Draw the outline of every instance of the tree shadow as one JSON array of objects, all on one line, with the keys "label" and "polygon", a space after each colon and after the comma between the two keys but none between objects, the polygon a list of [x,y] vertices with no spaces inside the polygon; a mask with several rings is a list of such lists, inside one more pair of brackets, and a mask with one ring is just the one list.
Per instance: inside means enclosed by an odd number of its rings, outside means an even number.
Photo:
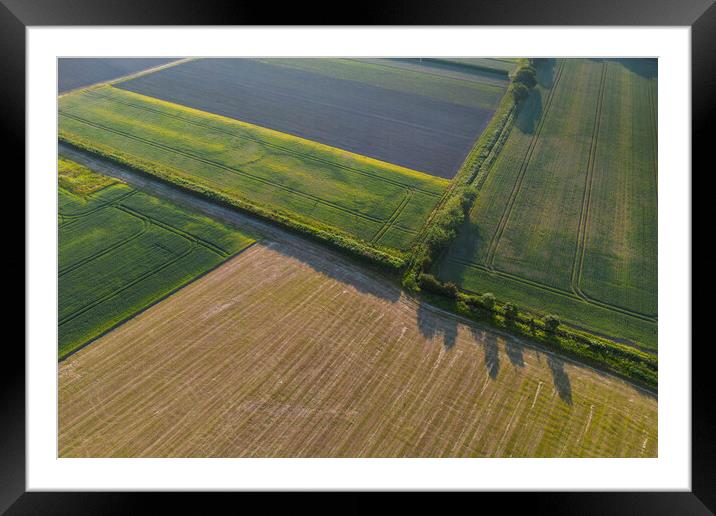
[{"label": "tree shadow", "polygon": [[418,329],[425,338],[431,340],[442,335],[442,343],[448,351],[456,344],[457,336],[457,320],[452,317],[442,317],[437,314],[424,303],[420,302],[416,314]]},{"label": "tree shadow", "polygon": [[519,130],[526,134],[533,134],[542,114],[542,94],[540,90],[536,88],[531,91],[521,107],[517,117],[516,124]]},{"label": "tree shadow", "polygon": [[509,342],[505,342],[505,351],[511,363],[517,367],[524,367],[525,364],[521,346],[517,344]]},{"label": "tree shadow", "polygon": [[554,85],[556,65],[557,61],[555,58],[540,58],[536,60],[535,65],[534,64],[537,74],[537,81],[540,86],[549,89]]},{"label": "tree shadow", "polygon": [[266,245],[276,252],[299,261],[310,267],[317,272],[336,280],[350,285],[359,292],[366,293],[393,303],[398,301],[401,295],[401,291],[398,287],[376,277],[362,265],[353,263],[350,258],[339,254],[335,251],[312,245],[292,245],[284,243],[275,243],[267,242]]},{"label": "tree shadow", "polygon": [[492,332],[488,332],[471,326],[470,329],[472,335],[478,342],[482,343],[486,368],[491,379],[496,379],[499,373],[500,368],[499,347],[496,337]]},{"label": "tree shadow", "polygon": [[548,365],[550,369],[553,378],[553,382],[559,396],[567,404],[572,405],[572,394],[571,383],[569,377],[564,369],[564,361],[556,356],[551,354],[546,355]]},{"label": "tree shadow", "polygon": [[603,62],[613,62],[619,64],[631,72],[645,78],[654,78],[658,77],[658,59],[654,58],[593,58],[592,61]]}]

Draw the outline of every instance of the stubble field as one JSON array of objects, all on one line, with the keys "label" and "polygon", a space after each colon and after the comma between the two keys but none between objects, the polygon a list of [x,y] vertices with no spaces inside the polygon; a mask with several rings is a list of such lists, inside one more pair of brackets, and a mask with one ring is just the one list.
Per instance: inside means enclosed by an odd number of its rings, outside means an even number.
[{"label": "stubble field", "polygon": [[118,328],[59,364],[59,454],[63,457],[137,456],[148,457],[332,456],[336,457],[491,456],[655,456],[657,452],[657,399],[617,379],[464,323],[402,297],[399,289],[370,276],[329,255],[276,243],[255,245],[212,272]]}]

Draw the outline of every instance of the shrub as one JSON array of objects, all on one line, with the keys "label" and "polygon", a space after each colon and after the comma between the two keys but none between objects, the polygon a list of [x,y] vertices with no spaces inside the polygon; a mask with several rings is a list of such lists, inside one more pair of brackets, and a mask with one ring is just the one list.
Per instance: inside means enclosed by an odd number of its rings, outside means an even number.
[{"label": "shrub", "polygon": [[543,320],[545,328],[547,331],[552,333],[556,332],[561,322],[558,316],[554,315],[546,315]]},{"label": "shrub", "polygon": [[489,310],[493,310],[495,305],[495,298],[494,294],[490,293],[484,293],[480,298],[481,303],[483,307]]},{"label": "shrub", "polygon": [[537,77],[535,68],[531,65],[527,65],[520,68],[514,73],[513,81],[518,84],[522,84],[529,89],[534,88],[537,83]]},{"label": "shrub", "polygon": [[468,305],[471,309],[482,308],[482,305],[480,297],[475,295],[468,295],[463,295],[463,299],[466,305]]},{"label": "shrub", "polygon": [[421,273],[418,279],[421,288],[427,291],[449,297],[455,299],[459,299],[459,291],[456,285],[452,283],[443,283],[441,282],[431,274]]},{"label": "shrub", "polygon": [[503,310],[505,317],[509,320],[513,320],[517,318],[518,314],[518,310],[516,306],[512,303],[508,302],[503,306]]},{"label": "shrub", "polygon": [[515,101],[515,103],[519,103],[526,99],[529,95],[529,90],[524,84],[518,83],[513,86],[512,90],[512,94]]},{"label": "shrub", "polygon": [[418,290],[418,284],[414,274],[406,274],[402,282],[402,286],[406,289],[414,292]]},{"label": "shrub", "polygon": [[459,290],[457,286],[453,283],[452,282],[448,282],[443,285],[446,294],[453,298],[457,299],[459,296]]}]

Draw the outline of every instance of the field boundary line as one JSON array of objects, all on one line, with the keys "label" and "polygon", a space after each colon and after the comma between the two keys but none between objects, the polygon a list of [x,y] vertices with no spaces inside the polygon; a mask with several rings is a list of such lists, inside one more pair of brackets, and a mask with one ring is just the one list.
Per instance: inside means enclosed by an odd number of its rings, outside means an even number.
[{"label": "field boundary line", "polygon": [[136,311],[135,311],[96,335],[86,340],[71,350],[60,356],[60,352],[58,349],[58,362],[62,362],[74,354],[85,348],[110,332],[158,304],[188,285],[204,277],[226,263],[229,259],[239,255],[259,242],[255,240],[224,259],[220,261],[203,272],[174,287],[169,291],[162,294],[158,297]]},{"label": "field boundary line", "polygon": [[393,225],[404,209],[409,203],[412,198],[412,190],[408,189],[405,193],[404,197],[400,204],[396,208],[389,218],[382,227],[378,230],[374,236],[370,241],[372,243],[377,243]]},{"label": "field boundary line", "polygon": [[160,65],[135,72],[116,78],[98,82],[88,85],[75,88],[58,94],[58,99],[76,93],[84,91],[90,91],[93,89],[101,87],[105,85],[110,85],[119,83],[160,71],[161,70],[182,64],[186,62],[198,59],[194,57],[184,58]]},{"label": "field boundary line", "polygon": [[[479,192],[486,182],[490,172],[502,151],[504,144],[512,131],[514,124],[514,119],[517,115],[517,110],[514,106],[510,111],[507,121],[501,129],[495,143],[491,148],[484,160],[475,172],[475,176],[470,184],[473,184]],[[473,203],[471,210],[474,209],[477,203]]]},{"label": "field boundary line", "polygon": [[[155,113],[165,117],[180,120],[189,124],[201,127],[236,138],[247,140],[271,148],[276,149],[292,156],[303,158],[345,170],[357,173],[384,182],[405,188],[411,188],[427,195],[436,197],[440,195],[415,186],[374,174],[369,172],[304,153],[273,143],[268,142],[260,138],[239,134],[233,131],[208,124],[177,115],[168,113],[161,110],[133,103],[129,101],[117,99],[110,96],[95,91],[88,92],[88,96],[95,97],[100,97],[111,102],[127,105],[137,109]],[[296,137],[288,133],[281,133],[289,136]],[[260,128],[264,127],[254,124],[250,124]],[[334,149],[341,150],[336,147],[330,147]],[[145,96],[134,92],[130,92],[139,95]],[[276,132],[280,131],[271,130]]]},{"label": "field boundary line", "polygon": [[98,124],[66,112],[60,112],[60,115],[70,118],[94,127],[103,130],[117,134],[126,138],[135,140],[150,146],[154,146],[163,150],[181,155],[197,161],[223,169],[230,172],[276,188],[278,188],[338,210],[373,222],[384,223],[386,219],[381,219],[354,211],[327,200],[319,198],[311,194],[299,191],[281,184],[275,183],[242,170],[233,168],[227,166],[199,156],[194,155],[188,152],[182,151],[160,143],[149,140]]},{"label": "field boundary line", "polygon": [[[493,332],[498,335],[512,339],[528,348],[536,349],[563,361],[572,363],[615,378],[620,378],[641,392],[656,396],[657,392],[642,384],[637,383],[628,377],[622,376],[615,371],[599,367],[584,361],[576,356],[560,352],[548,347],[536,340],[511,333],[497,327],[484,325],[475,320],[426,302],[419,300],[409,294],[402,297],[401,301],[416,307],[421,307],[426,310],[445,315],[459,321],[468,326],[479,330]],[[652,350],[623,340],[619,343],[625,344],[635,349],[643,351],[657,355],[657,350]],[[568,323],[564,323],[579,330],[584,328]],[[477,294],[476,292],[465,289],[469,293]],[[600,335],[610,339],[605,333]]]},{"label": "field boundary line", "polygon": [[140,282],[164,269],[187,256],[195,250],[198,244],[190,240],[189,248],[179,255],[174,257],[155,268],[146,272],[118,289],[110,292],[73,312],[58,320],[58,327],[63,325],[78,317],[84,313]]},{"label": "field boundary line", "polygon": [[561,59],[559,69],[551,89],[541,117],[537,127],[523,158],[516,181],[514,185],[504,211],[497,228],[490,241],[486,261],[486,265],[491,268],[494,268],[494,262],[496,251],[505,228],[520,190],[533,152],[536,146],[550,111],[555,94],[560,84],[565,65],[565,61]]},{"label": "field boundary line", "polygon": [[603,99],[606,82],[607,68],[606,60],[602,65],[602,71],[601,75],[591,142],[588,156],[587,169],[582,199],[575,251],[571,276],[571,285],[573,292],[586,301],[589,299],[581,290],[580,285],[584,261],[588,226],[588,222],[594,173],[601,122]]},{"label": "field boundary line", "polygon": [[[113,244],[108,247],[97,252],[62,269],[58,270],[58,278],[63,276],[68,273],[73,271],[112,251],[117,249],[143,235],[148,230],[150,222],[140,219],[142,225],[139,231],[133,234],[119,242]],[[111,205],[108,209],[115,207]]]}]

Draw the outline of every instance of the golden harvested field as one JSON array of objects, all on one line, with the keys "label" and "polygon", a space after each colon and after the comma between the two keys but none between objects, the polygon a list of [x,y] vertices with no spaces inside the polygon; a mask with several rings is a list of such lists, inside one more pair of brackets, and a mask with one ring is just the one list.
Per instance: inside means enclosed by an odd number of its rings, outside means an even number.
[{"label": "golden harvested field", "polygon": [[315,254],[308,248],[276,243],[254,246],[59,364],[59,455],[65,457],[139,456],[144,457],[255,457],[578,456],[657,456],[657,399],[618,380],[499,335],[478,329],[402,296],[398,288],[378,281],[330,254]]}]

